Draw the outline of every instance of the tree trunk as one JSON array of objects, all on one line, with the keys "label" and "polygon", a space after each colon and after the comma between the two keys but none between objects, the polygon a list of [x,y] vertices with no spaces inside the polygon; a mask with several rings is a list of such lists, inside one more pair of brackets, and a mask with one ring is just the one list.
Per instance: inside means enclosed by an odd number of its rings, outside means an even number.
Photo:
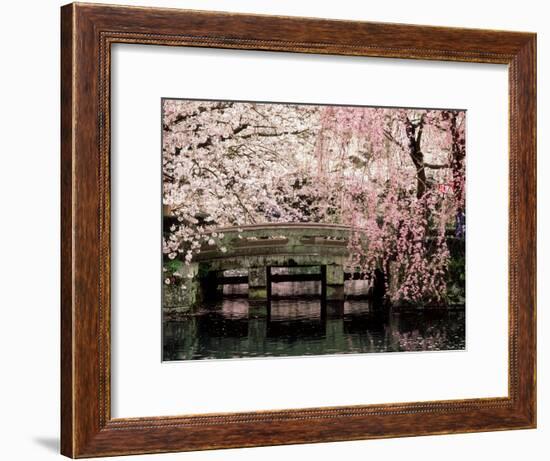
[{"label": "tree trunk", "polygon": [[426,175],[423,154],[421,150],[421,141],[424,123],[424,116],[422,116],[418,124],[414,124],[411,120],[407,118],[405,128],[409,143],[409,154],[416,169],[417,185],[417,198],[420,199],[424,194],[426,190]]}]

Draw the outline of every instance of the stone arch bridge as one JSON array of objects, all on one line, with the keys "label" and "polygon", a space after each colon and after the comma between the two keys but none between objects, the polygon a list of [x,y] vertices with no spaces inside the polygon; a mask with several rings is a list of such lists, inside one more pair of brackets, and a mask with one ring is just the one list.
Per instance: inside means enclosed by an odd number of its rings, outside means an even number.
[{"label": "stone arch bridge", "polygon": [[[262,302],[271,299],[271,284],[288,281],[321,281],[321,299],[328,301],[344,301],[344,279],[360,278],[359,274],[345,273],[344,268],[349,256],[348,243],[352,229],[348,226],[329,224],[307,223],[269,223],[271,224],[251,225],[216,229],[216,234],[223,234],[219,244],[202,246],[200,253],[193,258],[193,276],[200,281],[200,298],[209,299],[220,295],[225,284],[247,283],[249,302]],[[303,267],[318,267],[320,271],[313,273],[273,273],[273,268],[286,268]],[[249,275],[227,276],[223,272],[233,270],[246,270]]]}]

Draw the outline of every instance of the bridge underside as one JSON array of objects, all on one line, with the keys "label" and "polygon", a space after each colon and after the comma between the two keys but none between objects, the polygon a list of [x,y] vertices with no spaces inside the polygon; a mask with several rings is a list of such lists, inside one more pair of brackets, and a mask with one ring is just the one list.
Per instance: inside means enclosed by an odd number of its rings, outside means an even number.
[{"label": "bridge underside", "polygon": [[[358,274],[345,273],[344,268],[349,258],[348,244],[350,232],[349,227],[334,225],[298,224],[245,226],[244,230],[238,231],[234,228],[225,228],[218,231],[224,237],[214,245],[204,245],[199,253],[193,258],[191,274],[194,285],[197,290],[196,303],[218,300],[223,294],[223,286],[230,284],[247,284],[250,309],[262,310],[272,299],[272,286],[277,283],[295,281],[319,281],[321,286],[320,302],[343,306],[345,296],[344,281],[350,278],[356,279]],[[311,270],[299,270],[281,271],[274,268],[313,268],[318,268],[315,272]],[[226,275],[226,271],[239,271],[239,275]]]},{"label": "bridge underside", "polygon": [[[292,281],[321,281],[321,298],[328,301],[344,301],[344,264],[347,256],[340,255],[298,254],[294,253],[285,255],[280,254],[249,257],[243,259],[238,257],[220,258],[199,264],[199,273],[208,274],[202,282],[203,292],[207,299],[211,295],[218,296],[224,284],[247,283],[248,287],[248,297],[251,302],[264,302],[272,297],[271,288],[273,283]],[[321,272],[315,273],[289,274],[274,274],[271,268],[286,268],[298,267],[302,268],[313,267],[319,267]],[[223,277],[222,272],[236,269],[247,270],[248,275],[235,278],[229,277]]]}]

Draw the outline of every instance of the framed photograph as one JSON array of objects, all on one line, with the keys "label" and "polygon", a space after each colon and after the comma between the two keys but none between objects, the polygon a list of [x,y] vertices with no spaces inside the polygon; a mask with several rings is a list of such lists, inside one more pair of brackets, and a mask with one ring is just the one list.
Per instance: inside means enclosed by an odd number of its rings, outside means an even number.
[{"label": "framed photograph", "polygon": [[527,33],[70,3],[61,9],[62,280],[61,293],[61,452],[72,458],[530,428],[536,427],[536,35]]},{"label": "framed photograph", "polygon": [[162,108],[163,260],[163,357],[164,361],[408,351],[459,350],[465,348],[465,218],[466,110],[456,109],[397,108],[210,100],[164,99]]}]

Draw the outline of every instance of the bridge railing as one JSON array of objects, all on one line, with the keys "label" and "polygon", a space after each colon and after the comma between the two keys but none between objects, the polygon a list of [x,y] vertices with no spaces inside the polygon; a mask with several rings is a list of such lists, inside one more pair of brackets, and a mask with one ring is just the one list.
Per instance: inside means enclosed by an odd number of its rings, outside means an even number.
[{"label": "bridge railing", "polygon": [[298,256],[316,253],[331,254],[335,256],[344,256],[348,254],[347,248],[351,227],[342,225],[310,223],[275,223],[271,224],[251,225],[237,227],[221,227],[211,232],[223,236],[215,245],[203,245],[199,254],[195,257],[195,261],[206,261],[219,258],[248,257],[265,255],[266,256],[286,253]]}]

